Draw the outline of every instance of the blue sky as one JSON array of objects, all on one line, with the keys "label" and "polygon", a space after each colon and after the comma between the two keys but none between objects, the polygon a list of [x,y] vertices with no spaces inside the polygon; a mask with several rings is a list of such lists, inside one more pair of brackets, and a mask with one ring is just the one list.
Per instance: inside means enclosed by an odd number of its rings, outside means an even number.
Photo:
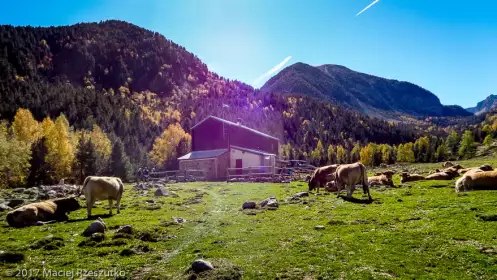
[{"label": "blue sky", "polygon": [[460,1],[454,0],[382,0],[359,16],[354,16],[373,0],[201,0],[128,0],[42,1],[26,0],[22,1],[4,1],[0,14],[0,24],[43,26],[71,24],[81,22],[114,19],[124,20],[158,32],[196,54],[214,71],[227,78],[240,80],[250,84],[262,84],[269,76],[264,74],[286,59],[288,65],[299,61],[313,65],[330,64],[340,64],[355,70],[383,77],[413,82],[435,93],[444,104],[457,104],[465,107],[472,106],[490,94],[497,94],[497,1],[487,0]]}]

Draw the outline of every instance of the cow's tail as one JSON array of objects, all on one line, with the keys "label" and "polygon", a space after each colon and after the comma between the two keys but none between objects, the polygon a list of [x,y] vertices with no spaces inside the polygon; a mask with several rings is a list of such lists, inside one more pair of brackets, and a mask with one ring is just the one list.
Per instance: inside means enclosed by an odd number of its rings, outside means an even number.
[{"label": "cow's tail", "polygon": [[84,181],[83,185],[77,195],[77,197],[80,197],[88,183],[90,179],[90,176],[88,176]]},{"label": "cow's tail", "polygon": [[361,171],[362,175],[362,180],[363,190],[364,194],[367,194],[369,190],[368,181],[367,172],[365,166],[362,164],[360,164]]}]

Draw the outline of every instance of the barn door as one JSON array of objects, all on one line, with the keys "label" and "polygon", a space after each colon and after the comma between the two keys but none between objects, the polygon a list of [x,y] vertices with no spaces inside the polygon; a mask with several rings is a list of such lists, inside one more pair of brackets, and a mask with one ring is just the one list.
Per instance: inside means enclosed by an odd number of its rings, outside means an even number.
[{"label": "barn door", "polygon": [[[236,159],[236,163],[235,168],[242,168],[243,166],[242,159]],[[236,172],[239,176],[240,175],[242,174],[242,170],[241,169],[237,169]]]}]

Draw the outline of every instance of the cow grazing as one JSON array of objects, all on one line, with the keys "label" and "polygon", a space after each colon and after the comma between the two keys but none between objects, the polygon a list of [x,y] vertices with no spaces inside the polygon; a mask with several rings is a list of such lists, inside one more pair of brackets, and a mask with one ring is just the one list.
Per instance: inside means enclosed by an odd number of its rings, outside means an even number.
[{"label": "cow grazing", "polygon": [[112,215],[112,201],[116,200],[117,213],[120,213],[120,202],[124,188],[122,181],[116,177],[108,177],[88,176],[85,180],[82,188],[79,194],[84,193],[86,199],[87,207],[87,214],[89,219],[91,216],[91,210],[94,203],[98,200],[103,200],[108,199],[109,203],[109,214]]},{"label": "cow grazing", "polygon": [[319,193],[319,188],[325,186],[327,182],[334,180],[335,171],[339,165],[337,164],[333,164],[335,165],[331,165],[320,167],[316,169],[308,182],[308,187],[309,191],[311,191],[317,188],[317,192]]},{"label": "cow grazing", "polygon": [[341,190],[345,188],[347,192],[347,198],[351,198],[357,184],[361,184],[363,186],[363,190],[366,195],[367,192],[369,200],[372,200],[370,193],[368,182],[367,172],[365,166],[361,163],[354,163],[352,164],[344,164],[337,167],[336,172],[335,179],[337,186],[338,192],[336,197],[339,197]]},{"label": "cow grazing", "polygon": [[482,171],[480,172],[474,172],[466,174],[457,180],[455,186],[455,192],[461,192],[479,190],[497,190],[497,171]]},{"label": "cow grazing", "polygon": [[371,186],[378,186],[382,185],[391,186],[393,187],[394,186],[392,178],[384,174],[383,174],[375,176],[369,177],[368,178],[368,184]]},{"label": "cow grazing", "polygon": [[7,223],[13,227],[21,227],[39,225],[54,221],[64,221],[68,220],[67,213],[80,209],[81,207],[75,197],[69,197],[67,198],[62,198],[33,203],[23,206],[9,212],[6,217]]},{"label": "cow grazing", "polygon": [[402,173],[401,174],[401,183],[417,181],[422,180],[426,179],[425,178],[424,176],[417,174],[409,174],[405,172],[404,172]]}]

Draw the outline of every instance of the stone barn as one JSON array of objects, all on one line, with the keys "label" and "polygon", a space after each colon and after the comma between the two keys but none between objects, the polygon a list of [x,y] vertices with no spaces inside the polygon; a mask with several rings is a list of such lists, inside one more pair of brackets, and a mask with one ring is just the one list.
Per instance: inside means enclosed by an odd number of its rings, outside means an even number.
[{"label": "stone barn", "polygon": [[178,158],[180,170],[205,170],[208,180],[222,180],[227,178],[227,168],[238,168],[257,167],[264,166],[266,171],[274,169],[277,159],[279,147],[279,139],[274,137],[253,129],[246,126],[242,125],[240,121],[236,123],[213,116],[210,116],[193,126],[191,131],[192,139],[192,152]]}]

